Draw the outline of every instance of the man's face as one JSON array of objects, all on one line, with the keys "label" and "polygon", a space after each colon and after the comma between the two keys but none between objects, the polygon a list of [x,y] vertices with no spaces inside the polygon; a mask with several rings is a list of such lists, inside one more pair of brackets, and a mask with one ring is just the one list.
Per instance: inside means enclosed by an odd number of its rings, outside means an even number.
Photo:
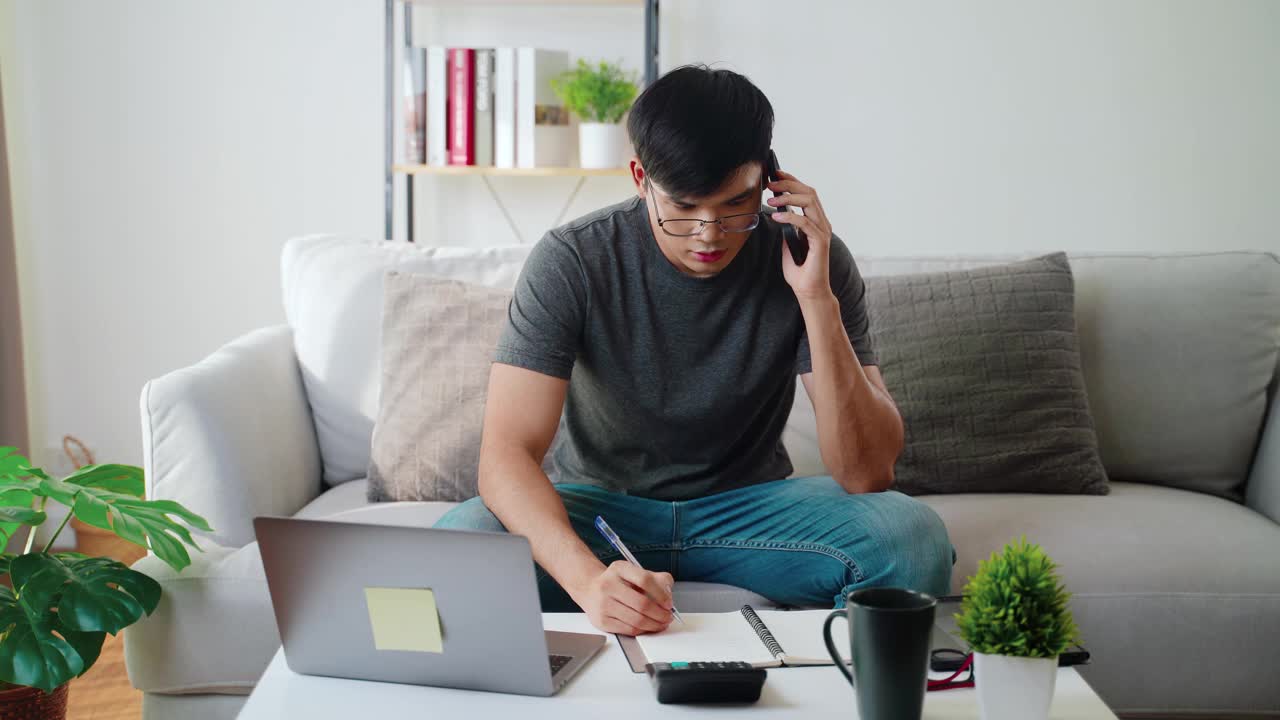
[{"label": "man's face", "polygon": [[[720,217],[759,212],[762,189],[762,168],[758,162],[743,164],[712,194],[702,197],[675,197],[647,178],[637,160],[632,160],[632,168],[639,194],[647,202],[652,233],[665,257],[681,272],[699,278],[711,277],[723,271],[736,256],[752,232],[725,232],[719,223],[708,223],[698,236],[672,236],[659,225],[659,220],[688,219],[713,220]],[[667,223],[668,229],[679,223]]]}]

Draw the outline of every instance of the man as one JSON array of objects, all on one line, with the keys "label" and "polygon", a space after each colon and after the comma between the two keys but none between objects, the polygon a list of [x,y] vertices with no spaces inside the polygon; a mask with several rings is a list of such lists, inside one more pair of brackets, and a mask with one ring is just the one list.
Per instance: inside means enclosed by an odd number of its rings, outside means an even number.
[{"label": "man", "polygon": [[[836,236],[816,191],[785,171],[771,184],[763,176],[775,119],[769,101],[747,78],[729,71],[684,66],[663,76],[636,99],[627,126],[636,152],[630,164],[637,196],[551,231],[534,247],[521,273],[491,371],[479,469],[479,495],[449,512],[436,527],[516,532],[530,539],[545,609],[582,609],[601,631],[635,634],[663,631],[671,621],[673,578],[732,584],[787,605],[842,605],[845,593],[857,587],[895,585],[940,594],[948,591],[953,553],[943,524],[928,506],[889,489],[903,441],[902,422],[877,367],[868,332],[864,285],[847,247]],[[798,374],[816,409],[821,455],[832,476],[786,479],[794,469],[780,439],[793,402]],[[803,230],[811,244],[807,260],[797,266],[780,239],[782,221]],[[623,562],[592,525],[602,515],[637,557],[644,569]],[[767,186],[805,214],[760,212],[760,197]],[[564,414],[554,458],[558,482],[554,485],[540,467]]]}]

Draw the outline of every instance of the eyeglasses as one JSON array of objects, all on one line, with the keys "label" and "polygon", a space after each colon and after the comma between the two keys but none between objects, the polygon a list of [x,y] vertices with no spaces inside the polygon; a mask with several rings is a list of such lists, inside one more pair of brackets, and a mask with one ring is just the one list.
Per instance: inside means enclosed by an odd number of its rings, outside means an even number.
[{"label": "eyeglasses", "polygon": [[952,649],[940,648],[931,651],[934,668],[940,665],[949,668],[955,667],[953,674],[944,679],[935,680],[931,679],[927,681],[927,691],[938,691],[959,688],[974,687],[975,685],[972,654]]},{"label": "eyeglasses", "polygon": [[[668,235],[680,237],[686,237],[700,235],[708,224],[718,224],[723,232],[730,233],[742,233],[752,231],[758,226],[760,218],[759,212],[745,213],[723,216],[709,220],[682,218],[662,219],[655,202],[654,209],[659,227]],[[652,186],[646,177],[645,181],[652,192]]]}]

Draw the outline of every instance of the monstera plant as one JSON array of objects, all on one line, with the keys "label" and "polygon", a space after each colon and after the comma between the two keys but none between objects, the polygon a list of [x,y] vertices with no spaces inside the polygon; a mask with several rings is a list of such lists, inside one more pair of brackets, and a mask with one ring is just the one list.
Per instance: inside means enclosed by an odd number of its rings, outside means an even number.
[{"label": "monstera plant", "polygon": [[[0,581],[7,577],[9,586],[0,586],[0,692],[18,687],[37,688],[45,694],[61,691],[65,708],[66,683],[86,672],[98,658],[107,633],[114,635],[156,609],[161,591],[157,581],[114,560],[71,552],[51,553],[52,545],[72,515],[91,526],[108,530],[123,539],[148,549],[179,572],[191,563],[187,545],[198,550],[187,527],[211,532],[205,520],[173,501],[145,500],[143,470],[135,466],[109,464],[84,466],[63,479],[55,479],[9,447],[0,448],[0,549],[16,534],[27,533],[22,554],[0,554]],[[42,548],[34,548],[36,529],[48,519],[46,508],[51,499],[71,510]],[[6,710],[0,701],[0,716]]]}]

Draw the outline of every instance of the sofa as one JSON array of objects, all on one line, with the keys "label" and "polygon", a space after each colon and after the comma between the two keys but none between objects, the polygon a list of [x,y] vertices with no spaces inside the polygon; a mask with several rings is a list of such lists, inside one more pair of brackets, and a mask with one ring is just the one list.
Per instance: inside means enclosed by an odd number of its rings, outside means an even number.
[{"label": "sofa", "polygon": [[[1017,535],[1041,544],[1059,564],[1092,662],[1080,672],[1117,713],[1133,716],[1280,716],[1280,523],[1280,428],[1274,390],[1280,343],[1280,259],[1263,252],[1195,254],[1071,254],[1076,287],[1076,315],[1088,398],[1110,484],[1109,495],[979,493],[921,496],[944,520],[958,554],[951,589],[958,594],[980,561]],[[232,718],[280,645],[251,522],[256,515],[277,515],[429,527],[453,502],[368,503],[364,478],[377,404],[382,279],[387,271],[419,272],[507,288],[513,286],[530,246],[483,248],[430,247],[329,236],[308,236],[287,242],[281,264],[286,324],[254,330],[194,365],[153,380],[142,389],[141,410],[148,498],[176,500],[206,517],[215,531],[199,538],[203,550],[181,574],[148,555],[133,566],[158,580],[165,591],[156,613],[126,631],[126,660],[131,683],[144,693],[144,718]],[[812,406],[799,391],[784,437],[798,476],[823,473]],[[1022,257],[860,257],[864,276],[972,268]],[[675,603],[685,611],[721,611],[770,601],[734,587],[677,582]],[[1211,478],[1211,492],[1194,481]]]}]

